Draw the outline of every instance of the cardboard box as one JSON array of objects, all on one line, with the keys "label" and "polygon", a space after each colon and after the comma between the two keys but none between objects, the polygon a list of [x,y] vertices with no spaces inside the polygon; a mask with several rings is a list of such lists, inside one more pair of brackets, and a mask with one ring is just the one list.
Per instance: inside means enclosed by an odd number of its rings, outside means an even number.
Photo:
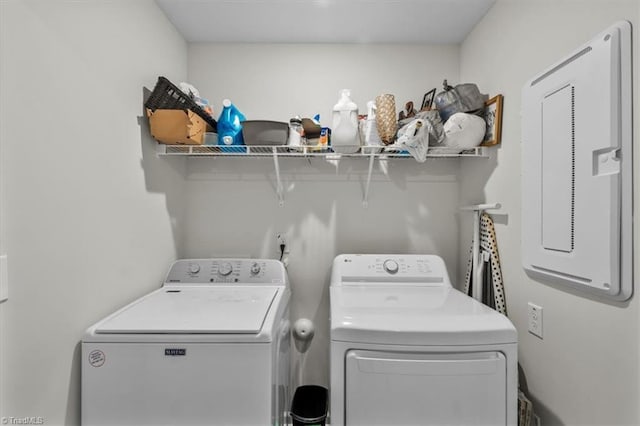
[{"label": "cardboard box", "polygon": [[182,110],[158,109],[154,111],[147,109],[151,134],[158,142],[166,144],[179,144],[200,145],[204,145],[204,136],[206,132],[211,132],[212,130],[208,123],[195,113],[189,110]]}]

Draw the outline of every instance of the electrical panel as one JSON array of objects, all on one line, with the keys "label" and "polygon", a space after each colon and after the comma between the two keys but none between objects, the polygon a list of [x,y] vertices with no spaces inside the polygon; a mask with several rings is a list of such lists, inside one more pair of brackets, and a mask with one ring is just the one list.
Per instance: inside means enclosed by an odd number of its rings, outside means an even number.
[{"label": "electrical panel", "polygon": [[626,300],[632,295],[632,194],[632,108],[631,25],[627,22],[619,22],[525,84],[522,93],[522,229],[523,267],[532,278],[561,285],[568,285],[612,300]]}]

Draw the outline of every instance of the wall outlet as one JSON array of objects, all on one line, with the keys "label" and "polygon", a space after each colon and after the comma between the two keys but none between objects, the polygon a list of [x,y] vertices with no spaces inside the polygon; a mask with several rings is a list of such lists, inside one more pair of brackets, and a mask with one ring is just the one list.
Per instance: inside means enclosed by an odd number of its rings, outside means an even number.
[{"label": "wall outlet", "polygon": [[288,247],[285,234],[282,232],[278,232],[276,235],[278,251],[280,258],[279,260],[283,263],[286,268],[288,265],[289,247]]},{"label": "wall outlet", "polygon": [[7,259],[7,255],[2,255],[0,258],[0,303],[5,302],[8,298],[8,282]]},{"label": "wall outlet", "polygon": [[542,339],[543,337],[543,308],[534,304],[530,302],[528,304],[528,331],[532,334]]}]

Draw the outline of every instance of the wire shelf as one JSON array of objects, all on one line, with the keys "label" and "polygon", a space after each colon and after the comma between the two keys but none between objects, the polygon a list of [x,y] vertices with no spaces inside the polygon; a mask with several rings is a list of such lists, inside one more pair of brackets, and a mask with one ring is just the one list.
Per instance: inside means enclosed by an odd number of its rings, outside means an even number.
[{"label": "wire shelf", "polygon": [[[305,146],[293,148],[285,145],[269,146],[250,146],[186,145],[172,145],[158,144],[158,154],[169,156],[214,157],[247,158],[274,157],[285,158],[289,157],[310,158],[316,157],[331,160],[343,158],[376,158],[380,159],[395,158],[413,158],[407,151],[403,151],[396,148],[364,147],[365,146],[341,147],[345,151],[355,151],[345,153],[338,152],[325,148],[321,149],[310,146]],[[477,147],[463,151],[455,148],[436,147],[428,149],[427,158],[434,158],[483,157],[488,157],[484,147]]]},{"label": "wire shelf", "polygon": [[[276,179],[276,192],[280,207],[284,205],[284,191],[280,170],[280,158],[321,158],[329,161],[344,158],[359,158],[368,160],[368,171],[363,194],[363,206],[367,208],[373,166],[376,161],[391,159],[410,159],[414,158],[406,151],[400,150],[394,147],[345,146],[340,149],[347,152],[335,152],[331,149],[309,146],[293,147],[285,145],[267,146],[244,145],[237,146],[201,145],[173,145],[157,144],[158,155],[166,156],[209,157],[232,158],[271,158],[274,164]],[[485,147],[478,147],[463,151],[453,148],[435,147],[428,150],[427,157],[434,158],[488,157]]]}]

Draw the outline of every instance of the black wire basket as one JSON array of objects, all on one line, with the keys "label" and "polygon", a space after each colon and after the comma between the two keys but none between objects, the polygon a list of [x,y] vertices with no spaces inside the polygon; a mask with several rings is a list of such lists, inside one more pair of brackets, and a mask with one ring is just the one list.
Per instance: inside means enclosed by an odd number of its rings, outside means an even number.
[{"label": "black wire basket", "polygon": [[153,111],[157,109],[177,109],[190,110],[195,113],[208,123],[216,133],[217,129],[217,122],[188,95],[183,92],[165,77],[159,76],[155,88],[143,106]]}]

